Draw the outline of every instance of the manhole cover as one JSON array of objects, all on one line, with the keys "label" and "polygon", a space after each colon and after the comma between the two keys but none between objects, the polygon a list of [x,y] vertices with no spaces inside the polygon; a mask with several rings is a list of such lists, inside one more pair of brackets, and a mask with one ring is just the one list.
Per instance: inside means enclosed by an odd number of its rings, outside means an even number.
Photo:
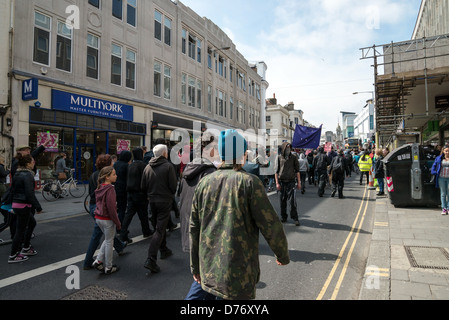
[{"label": "manhole cover", "polygon": [[74,293],[62,299],[63,300],[127,300],[127,294],[121,292],[98,286],[89,286]]},{"label": "manhole cover", "polygon": [[444,248],[438,247],[411,246],[410,246],[405,246],[406,253],[410,262],[413,267],[431,269],[444,269],[449,270],[449,254]]}]

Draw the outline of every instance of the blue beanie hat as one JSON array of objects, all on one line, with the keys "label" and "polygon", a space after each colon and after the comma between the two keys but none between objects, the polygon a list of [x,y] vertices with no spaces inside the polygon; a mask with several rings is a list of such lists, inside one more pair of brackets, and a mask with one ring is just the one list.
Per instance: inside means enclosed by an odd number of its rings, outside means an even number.
[{"label": "blue beanie hat", "polygon": [[219,145],[219,154],[222,161],[230,161],[241,158],[247,150],[247,142],[242,135],[241,135],[235,130],[229,129],[220,133],[218,147]]}]

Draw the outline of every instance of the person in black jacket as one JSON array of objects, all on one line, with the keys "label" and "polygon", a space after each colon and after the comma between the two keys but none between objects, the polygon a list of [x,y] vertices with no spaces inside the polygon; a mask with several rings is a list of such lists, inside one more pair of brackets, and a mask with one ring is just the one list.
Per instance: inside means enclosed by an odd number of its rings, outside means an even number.
[{"label": "person in black jacket", "polygon": [[318,180],[318,195],[319,197],[323,197],[326,184],[328,180],[327,172],[327,168],[330,164],[330,160],[328,156],[325,154],[323,146],[318,149],[318,153],[317,155],[314,159],[313,164],[314,170],[317,174]]},{"label": "person in black jacket", "polygon": [[133,149],[132,153],[134,158],[132,163],[128,166],[127,183],[126,189],[127,193],[127,209],[124,217],[120,234],[121,240],[132,244],[132,240],[128,237],[128,229],[135,214],[137,213],[140,221],[143,235],[145,238],[150,236],[154,233],[150,228],[148,214],[148,202],[146,196],[141,187],[141,179],[146,165],[143,161],[143,152],[142,148],[138,147]]},{"label": "person in black jacket", "polygon": [[385,174],[383,162],[383,152],[381,149],[377,149],[376,152],[375,170],[374,168],[375,175],[374,177],[376,178],[379,186],[379,191],[380,192],[375,195],[380,196],[385,195],[384,190],[384,182]]},{"label": "person in black jacket", "polygon": [[18,166],[17,170],[13,178],[11,190],[13,195],[12,202],[12,207],[16,216],[16,229],[12,243],[10,256],[7,263],[15,263],[28,260],[28,256],[36,255],[37,251],[31,246],[30,241],[34,230],[36,226],[36,221],[33,214],[33,208],[39,215],[42,211],[42,208],[34,193],[35,186],[33,169],[35,165],[35,161],[31,155],[25,155],[17,154],[16,158]]},{"label": "person in black jacket", "polygon": [[148,198],[153,218],[156,222],[156,227],[148,251],[148,258],[143,266],[148,269],[153,273],[161,271],[157,263],[157,252],[161,251],[161,259],[164,259],[172,255],[172,251],[166,246],[166,230],[170,217],[170,213],[174,203],[177,186],[177,178],[174,166],[168,161],[168,149],[166,145],[156,145],[153,149],[155,157],[151,159],[149,165],[146,167],[142,176],[141,186]]},{"label": "person in black jacket", "polygon": [[344,156],[343,150],[339,150],[337,155],[332,160],[329,171],[329,174],[332,174],[332,192],[331,197],[334,197],[338,189],[338,196],[340,199],[344,198],[343,191],[345,176],[347,168],[347,160]]},{"label": "person in black jacket", "polygon": [[119,156],[118,161],[113,164],[113,166],[116,172],[117,178],[115,184],[115,188],[117,200],[117,212],[120,222],[123,223],[124,217],[126,212],[127,204],[127,189],[126,191],[127,183],[128,167],[130,162],[132,158],[132,153],[126,150],[121,152]]}]

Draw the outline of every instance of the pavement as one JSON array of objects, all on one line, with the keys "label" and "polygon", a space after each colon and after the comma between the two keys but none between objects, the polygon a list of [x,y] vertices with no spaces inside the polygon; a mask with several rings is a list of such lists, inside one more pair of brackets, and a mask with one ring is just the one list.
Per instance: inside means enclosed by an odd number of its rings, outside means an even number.
[{"label": "pavement", "polygon": [[362,286],[359,297],[360,300],[445,300],[449,299],[449,215],[441,215],[440,208],[419,208],[415,207],[397,208],[391,204],[387,194],[386,196],[377,196],[372,238]]}]

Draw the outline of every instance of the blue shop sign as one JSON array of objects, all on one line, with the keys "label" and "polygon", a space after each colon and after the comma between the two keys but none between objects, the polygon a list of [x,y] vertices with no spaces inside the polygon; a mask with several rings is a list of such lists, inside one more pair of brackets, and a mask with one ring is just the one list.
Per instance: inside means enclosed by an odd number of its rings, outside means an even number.
[{"label": "blue shop sign", "polygon": [[94,98],[56,90],[52,90],[52,109],[57,110],[71,112],[88,115],[110,118],[127,121],[133,121],[133,106]]},{"label": "blue shop sign", "polygon": [[22,83],[22,99],[23,101],[36,100],[38,99],[38,91],[39,87],[38,80],[39,79],[33,78],[25,80]]}]

